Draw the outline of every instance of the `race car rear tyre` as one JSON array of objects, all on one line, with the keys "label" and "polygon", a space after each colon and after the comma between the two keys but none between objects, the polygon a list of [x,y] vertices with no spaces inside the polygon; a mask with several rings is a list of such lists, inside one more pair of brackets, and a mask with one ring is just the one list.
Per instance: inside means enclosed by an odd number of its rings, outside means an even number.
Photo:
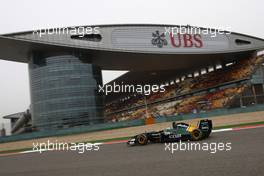
[{"label": "race car rear tyre", "polygon": [[201,140],[203,135],[202,136],[202,131],[200,129],[196,129],[191,132],[192,140],[194,141]]},{"label": "race car rear tyre", "polygon": [[138,144],[142,145],[146,145],[148,141],[147,136],[145,134],[141,134],[137,136],[136,139]]}]

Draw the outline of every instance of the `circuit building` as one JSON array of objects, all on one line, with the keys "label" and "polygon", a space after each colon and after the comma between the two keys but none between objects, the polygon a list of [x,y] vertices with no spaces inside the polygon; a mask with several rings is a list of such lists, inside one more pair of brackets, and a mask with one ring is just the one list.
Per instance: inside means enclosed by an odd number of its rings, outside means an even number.
[{"label": "circuit building", "polygon": [[116,80],[125,84],[147,84],[163,83],[164,79],[182,75],[213,65],[230,63],[255,54],[264,48],[264,40],[262,39],[242,34],[225,31],[220,33],[214,33],[214,37],[209,33],[169,33],[165,31],[170,27],[177,28],[181,26],[165,25],[145,25],[130,24],[128,25],[114,25],[80,26],[58,29],[53,29],[23,32],[0,35],[0,58],[5,60],[24,63],[28,64],[29,73],[31,102],[30,109],[33,127],[38,130],[59,129],[82,125],[90,125],[104,122],[105,119],[104,110],[105,103],[127,95],[117,94],[112,94],[106,97],[98,91],[99,85],[102,85],[102,70],[126,70],[130,71]]}]

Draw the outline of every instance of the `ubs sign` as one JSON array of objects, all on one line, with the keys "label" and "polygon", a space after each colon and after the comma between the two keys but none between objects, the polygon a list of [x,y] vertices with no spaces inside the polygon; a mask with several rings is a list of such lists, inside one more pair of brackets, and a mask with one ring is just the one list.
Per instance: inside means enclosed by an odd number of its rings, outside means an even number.
[{"label": "ubs sign", "polygon": [[158,31],[154,31],[156,32],[152,33],[152,39],[151,41],[152,45],[159,47],[157,48],[161,48],[164,46],[168,45],[168,44],[175,48],[182,48],[180,47],[187,48],[201,48],[203,47],[203,43],[202,36],[199,34],[183,34],[177,33],[176,35],[171,33],[170,32],[169,38],[169,42],[167,41],[166,36],[164,33],[159,34],[161,33]]}]

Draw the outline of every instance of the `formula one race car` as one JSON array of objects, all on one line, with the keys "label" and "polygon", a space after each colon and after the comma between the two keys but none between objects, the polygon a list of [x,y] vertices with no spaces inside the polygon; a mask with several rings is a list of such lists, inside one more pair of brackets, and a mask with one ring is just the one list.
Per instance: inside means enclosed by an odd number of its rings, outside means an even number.
[{"label": "formula one race car", "polygon": [[207,119],[203,119],[205,120],[200,120],[197,125],[193,125],[185,123],[179,123],[173,122],[172,124],[172,128],[164,129],[166,130],[147,132],[143,133],[135,136],[128,141],[127,144],[131,146],[136,145],[145,145],[149,143],[157,143],[174,142],[191,140],[194,141],[201,140],[209,137],[210,134],[212,130],[212,121]]}]

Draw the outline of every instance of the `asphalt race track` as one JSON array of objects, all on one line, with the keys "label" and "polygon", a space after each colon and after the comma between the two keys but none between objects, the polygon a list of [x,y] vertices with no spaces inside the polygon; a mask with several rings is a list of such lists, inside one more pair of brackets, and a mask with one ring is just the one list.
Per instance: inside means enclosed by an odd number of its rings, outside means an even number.
[{"label": "asphalt race track", "polygon": [[124,144],[116,144],[100,146],[100,151],[87,152],[83,154],[79,154],[76,152],[55,151],[40,153],[35,153],[23,154],[0,157],[0,176],[57,176],[61,175],[66,176],[77,176],[81,175],[86,176],[164,176],[177,175],[184,176],[226,176],[230,175],[235,176],[264,176],[264,128],[258,128],[235,131],[213,133],[209,139],[201,142],[232,142],[232,147],[231,151],[217,151],[214,155],[208,151],[177,151],[172,154],[164,149],[165,144],[153,144],[145,146],[128,147]]}]

